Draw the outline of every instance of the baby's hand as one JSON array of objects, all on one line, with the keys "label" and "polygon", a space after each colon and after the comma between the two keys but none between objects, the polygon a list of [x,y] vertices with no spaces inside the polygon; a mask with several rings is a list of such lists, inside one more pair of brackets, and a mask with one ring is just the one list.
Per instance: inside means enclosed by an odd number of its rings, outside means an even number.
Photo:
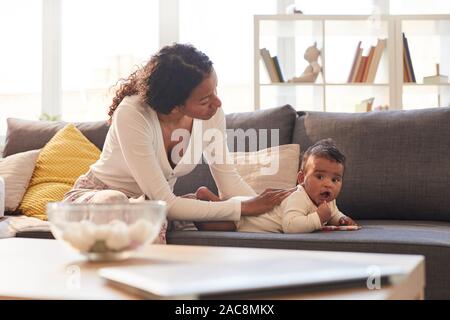
[{"label": "baby's hand", "polygon": [[319,205],[318,210],[317,212],[319,216],[322,223],[327,222],[331,217],[331,210],[328,205],[326,201],[325,201]]},{"label": "baby's hand", "polygon": [[351,217],[344,216],[339,219],[339,225],[343,226],[356,225],[357,225],[355,221],[350,218]]}]

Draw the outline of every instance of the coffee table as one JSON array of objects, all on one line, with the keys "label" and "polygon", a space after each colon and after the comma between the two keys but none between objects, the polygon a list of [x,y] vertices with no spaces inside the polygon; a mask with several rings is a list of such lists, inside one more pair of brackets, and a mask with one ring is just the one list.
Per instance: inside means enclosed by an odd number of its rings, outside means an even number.
[{"label": "coffee table", "polygon": [[[0,240],[0,299],[137,299],[141,297],[129,293],[109,284],[96,273],[100,268],[124,265],[124,262],[90,263],[81,255],[55,240],[11,238]],[[170,262],[187,262],[192,261],[204,263],[227,261],[253,261],[291,257],[306,259],[318,257],[326,257],[332,261],[352,261],[380,266],[393,265],[401,267],[406,277],[397,283],[377,289],[360,288],[345,288],[314,292],[292,293],[266,297],[273,299],[424,299],[425,275],[424,257],[415,255],[378,254],[341,252],[240,248],[172,245],[147,245],[132,258],[126,261],[126,265],[151,265]]]}]

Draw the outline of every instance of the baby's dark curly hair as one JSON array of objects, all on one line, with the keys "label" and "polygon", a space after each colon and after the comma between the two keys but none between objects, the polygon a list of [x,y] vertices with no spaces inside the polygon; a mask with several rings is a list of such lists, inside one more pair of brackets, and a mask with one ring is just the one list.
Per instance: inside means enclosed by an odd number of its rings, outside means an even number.
[{"label": "baby's dark curly hair", "polygon": [[303,155],[302,159],[301,168],[300,168],[303,172],[309,157],[314,156],[328,159],[328,160],[336,162],[342,164],[343,167],[345,167],[345,162],[346,158],[340,151],[337,147],[332,139],[328,138],[329,139],[323,139],[318,141],[313,145],[308,148]]},{"label": "baby's dark curly hair", "polygon": [[108,113],[110,123],[114,112],[123,99],[127,96],[138,95],[150,106],[159,113],[168,114],[177,106],[184,104],[194,88],[198,86],[206,76],[210,74],[213,69],[212,64],[208,56],[203,53],[190,44],[180,44],[176,43],[162,48],[152,56],[148,63],[131,74],[128,78],[119,80],[117,89]]}]

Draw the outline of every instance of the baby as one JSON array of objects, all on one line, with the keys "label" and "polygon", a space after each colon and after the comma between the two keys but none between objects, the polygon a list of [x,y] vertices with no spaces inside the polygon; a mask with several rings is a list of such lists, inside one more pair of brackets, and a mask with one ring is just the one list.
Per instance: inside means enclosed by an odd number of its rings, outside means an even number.
[{"label": "baby", "polygon": [[[319,141],[307,149],[303,156],[301,167],[298,173],[298,185],[295,191],[272,210],[259,216],[244,216],[237,223],[225,222],[219,222],[195,223],[200,230],[234,230],[246,232],[304,233],[320,230],[325,225],[333,226],[356,225],[354,221],[339,211],[336,205],[336,200],[342,187],[345,163],[345,157],[337,148],[331,139],[325,139]],[[207,188],[201,187],[196,194],[198,199],[213,201],[221,200]]]}]

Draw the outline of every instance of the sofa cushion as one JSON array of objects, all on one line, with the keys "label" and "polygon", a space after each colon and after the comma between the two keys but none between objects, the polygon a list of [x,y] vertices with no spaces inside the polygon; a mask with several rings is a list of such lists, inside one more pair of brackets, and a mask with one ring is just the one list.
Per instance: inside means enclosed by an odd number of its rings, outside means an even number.
[{"label": "sofa cushion", "polygon": [[[226,119],[228,147],[231,152],[254,151],[273,146],[288,144],[292,143],[292,136],[297,115],[293,107],[289,105],[285,105],[280,107],[243,113],[232,113],[226,115]],[[174,188],[175,195],[182,195],[194,192],[199,186],[206,186],[217,194],[217,188],[215,184],[205,159],[188,175],[178,178]],[[244,134],[250,135],[252,132],[256,132],[257,143],[249,144],[249,139],[242,139]],[[271,129],[278,129],[278,140],[275,135],[271,135]],[[262,131],[260,136],[258,129],[266,129],[267,135]],[[257,131],[246,131],[250,129],[256,129]],[[235,129],[243,129],[238,131]]]},{"label": "sofa cushion", "polygon": [[39,154],[33,174],[28,188],[18,209],[28,216],[32,216],[43,220],[47,220],[46,209],[47,202],[62,201],[64,194],[72,188],[77,178],[88,171],[90,165],[91,165],[100,157],[100,150],[94,145],[72,124],[68,124],[55,135],[45,146]]},{"label": "sofa cushion", "polygon": [[[67,125],[67,122],[36,121],[12,118],[7,118],[7,128],[6,141],[3,152],[3,158],[13,154],[41,148],[61,129]],[[75,126],[95,145],[101,150],[103,147],[104,141],[109,128],[106,121],[100,121],[96,122],[87,122],[75,123]]]},{"label": "sofa cushion", "polygon": [[337,202],[341,211],[357,219],[406,219],[450,221],[450,198],[447,191],[450,182],[450,108],[435,108],[431,109],[360,113],[339,113],[309,112],[301,113],[297,120],[293,140],[301,146],[302,151],[320,139],[331,137],[347,158],[343,188]]},{"label": "sofa cushion", "polygon": [[[232,113],[226,115],[226,120],[228,144],[229,150],[234,152],[247,151],[254,151],[273,146],[288,144],[292,142],[292,135],[295,125],[295,121],[297,116],[295,111],[291,105],[286,105],[280,107],[262,110],[240,113]],[[246,131],[250,135],[249,128],[251,131],[256,130],[257,144],[250,144],[246,139],[244,144],[239,142],[243,140],[241,133]],[[275,133],[270,130],[277,130],[278,134],[278,138],[271,133]],[[267,138],[265,135],[264,130],[267,130]],[[244,131],[236,131],[241,128]]]},{"label": "sofa cushion", "polygon": [[[240,175],[256,193],[260,193],[269,188],[281,188],[288,189],[294,187],[297,183],[297,176],[299,165],[300,149],[298,144],[287,144],[280,146],[276,146],[262,150],[251,152],[230,152],[230,157],[235,165],[237,170]],[[187,176],[178,179],[185,179],[189,176],[189,180],[183,180],[175,185],[175,193],[181,195],[193,192],[200,186],[206,186],[211,190],[217,194],[217,188],[210,172],[209,167],[205,164],[197,166],[191,174]],[[186,188],[184,192],[182,188]]]},{"label": "sofa cushion", "polygon": [[302,234],[254,233],[232,232],[184,231],[172,231],[167,234],[167,244],[245,247],[310,250],[337,251],[385,253],[425,255],[426,271],[426,299],[450,299],[450,275],[447,271],[450,258],[450,223],[446,222],[416,221],[366,220],[359,221],[363,228],[358,231],[348,231],[318,232]]},{"label": "sofa cushion", "polygon": [[[15,212],[19,205],[27,189],[34,170],[36,161],[41,150],[31,150],[24,152],[18,153],[2,159],[0,159],[0,177],[4,178],[5,186],[5,211],[10,214]],[[0,212],[0,217],[2,216],[3,212]]]},{"label": "sofa cushion", "polygon": [[298,144],[287,144],[252,152],[231,152],[230,156],[239,174],[246,183],[258,194],[269,188],[289,189],[295,187],[297,183],[297,176],[299,165],[300,149]]}]

